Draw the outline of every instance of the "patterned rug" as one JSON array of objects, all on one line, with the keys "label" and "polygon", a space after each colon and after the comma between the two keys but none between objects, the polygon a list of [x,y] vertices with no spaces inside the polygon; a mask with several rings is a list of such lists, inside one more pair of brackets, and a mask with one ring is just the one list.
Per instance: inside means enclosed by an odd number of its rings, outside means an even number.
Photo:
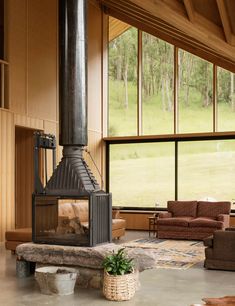
[{"label": "patterned rug", "polygon": [[203,246],[203,242],[199,241],[171,240],[160,239],[154,238],[142,238],[131,241],[121,244],[125,247],[132,248],[140,248],[149,249],[149,250],[156,260],[156,268],[176,269],[180,269],[184,270],[204,260],[205,257],[204,252],[205,247]]}]

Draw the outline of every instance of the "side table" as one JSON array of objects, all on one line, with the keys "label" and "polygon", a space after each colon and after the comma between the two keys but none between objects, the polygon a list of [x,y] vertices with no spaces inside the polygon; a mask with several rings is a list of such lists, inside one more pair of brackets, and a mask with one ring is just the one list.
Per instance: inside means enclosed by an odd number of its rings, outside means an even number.
[{"label": "side table", "polygon": [[152,232],[155,237],[155,233],[157,237],[157,223],[158,215],[156,214],[152,215],[154,216],[148,217],[149,221],[149,238],[151,235]]}]

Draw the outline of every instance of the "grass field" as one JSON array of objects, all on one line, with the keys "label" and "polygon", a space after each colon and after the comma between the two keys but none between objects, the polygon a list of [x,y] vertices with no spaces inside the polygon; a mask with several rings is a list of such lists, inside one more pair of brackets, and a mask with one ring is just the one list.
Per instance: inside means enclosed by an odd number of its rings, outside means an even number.
[{"label": "grass field", "polygon": [[[169,199],[174,199],[174,168],[174,143],[157,143],[153,144],[111,145],[111,187],[113,195],[113,204],[120,206],[143,206],[153,207],[157,203],[164,207]],[[179,144],[179,177],[178,199],[199,199],[210,197],[220,200],[235,200],[235,140],[227,140],[225,141],[201,141]],[[115,99],[118,91],[120,102],[121,92],[121,85],[116,83],[110,83],[110,132],[111,136],[124,135],[136,135],[137,118],[135,87],[130,85],[129,98],[129,106],[127,110]],[[196,92],[191,92],[190,97],[191,107],[185,107],[181,92],[179,104],[179,126],[180,132],[207,132],[212,131],[212,107],[202,107],[201,98]],[[143,104],[143,125],[145,134],[162,134],[173,133],[173,112],[162,111],[161,95],[156,95]],[[235,130],[235,115],[228,104],[222,103],[218,105],[218,120],[220,131],[228,131]]]},{"label": "grass field", "polygon": [[[169,156],[164,157],[155,157],[136,159],[115,160],[111,162],[111,191],[113,194],[113,204],[119,206],[154,207],[157,202],[161,207],[166,207],[167,201],[174,199],[174,158]],[[179,167],[178,198],[182,200],[197,200],[209,197],[215,198],[217,200],[228,200],[233,201],[235,198],[234,184],[235,180],[235,151],[231,152],[197,154],[184,154],[179,159]]]},{"label": "grass field", "polygon": [[[109,85],[109,136],[131,136],[137,134],[137,88],[135,84],[129,83],[128,92],[128,110],[123,106],[124,94],[123,82],[111,81]],[[179,133],[185,133],[212,132],[213,126],[213,111],[212,106],[206,107],[201,106],[203,103],[202,98],[198,92],[191,90],[189,95],[190,105],[189,107],[185,106],[184,97],[184,92],[180,90],[179,97]],[[173,111],[171,112],[163,110],[161,98],[161,93],[144,100],[143,107],[143,135],[166,134],[173,133],[173,122],[174,116]],[[231,112],[231,106],[227,103],[218,103],[218,131],[235,131],[235,112]]]}]

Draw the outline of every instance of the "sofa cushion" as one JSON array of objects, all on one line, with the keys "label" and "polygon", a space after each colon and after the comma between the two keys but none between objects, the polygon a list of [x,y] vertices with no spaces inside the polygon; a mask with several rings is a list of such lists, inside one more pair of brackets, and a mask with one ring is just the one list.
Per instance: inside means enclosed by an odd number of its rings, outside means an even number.
[{"label": "sofa cushion", "polygon": [[6,240],[10,241],[14,241],[27,242],[32,241],[32,229],[30,228],[21,228],[23,229],[19,229],[6,231],[5,236]]},{"label": "sofa cushion", "polygon": [[113,209],[112,212],[112,219],[116,219],[120,218],[120,210]]},{"label": "sofa cushion", "polygon": [[231,203],[229,202],[213,202],[199,201],[198,203],[198,207],[197,216],[200,217],[211,217],[215,218],[220,214],[229,214],[231,209]]},{"label": "sofa cushion", "polygon": [[204,233],[210,233],[210,236],[214,231],[218,230],[218,228],[212,227],[189,227],[188,230],[189,228],[189,232]]},{"label": "sofa cushion", "polygon": [[81,222],[81,225],[85,228],[89,229],[89,222],[88,221],[86,222]]},{"label": "sofa cushion", "polygon": [[88,221],[88,200],[79,200],[79,202],[73,203],[72,202],[72,206],[74,210],[75,216],[79,218],[80,220],[80,222],[84,222]]},{"label": "sofa cushion", "polygon": [[182,226],[168,225],[158,225],[157,227],[157,231],[162,231],[177,232],[189,232],[190,228],[188,226],[186,227]]},{"label": "sofa cushion", "polygon": [[69,217],[67,218],[72,219],[76,217],[75,214],[74,210],[71,203],[59,203],[59,216],[62,217]]},{"label": "sofa cushion", "polygon": [[[159,225],[158,228],[158,232],[161,231],[167,231],[172,233],[173,232],[181,232],[188,233],[189,236],[189,238],[192,233],[192,238],[193,240],[193,235],[194,233],[198,234],[203,233],[208,233],[208,236],[213,234],[214,231],[218,230],[217,228],[207,227],[185,227],[181,226]],[[176,236],[173,237],[176,238]]]},{"label": "sofa cushion", "polygon": [[197,201],[168,201],[168,211],[172,213],[174,217],[183,216],[187,216],[196,217],[197,211]]},{"label": "sofa cushion", "polygon": [[199,227],[216,228],[221,229],[223,226],[223,222],[214,220],[211,218],[204,217],[201,217],[194,219],[189,222],[189,227]]},{"label": "sofa cushion", "polygon": [[125,228],[126,226],[126,220],[122,219],[113,219],[112,222],[112,230],[120,229],[121,228]]},{"label": "sofa cushion", "polygon": [[173,217],[172,213],[168,212],[161,212],[158,214],[158,218],[169,218]]},{"label": "sofa cushion", "polygon": [[166,225],[179,226],[188,227],[188,225],[189,221],[193,219],[192,217],[187,217],[181,216],[183,217],[178,217],[168,218],[158,219],[157,221],[157,225]]}]

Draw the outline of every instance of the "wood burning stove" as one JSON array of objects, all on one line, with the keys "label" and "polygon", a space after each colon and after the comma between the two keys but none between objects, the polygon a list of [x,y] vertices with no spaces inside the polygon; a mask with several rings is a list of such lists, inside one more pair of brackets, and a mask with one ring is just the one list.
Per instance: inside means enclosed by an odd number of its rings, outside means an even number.
[{"label": "wood burning stove", "polygon": [[69,198],[65,196],[53,196],[34,194],[33,197],[33,240],[35,243],[56,244],[63,245],[86,246],[94,246],[101,243],[110,242],[112,238],[111,233],[111,226],[112,221],[110,205],[111,200],[109,194],[102,192],[97,193],[93,193],[88,197],[84,198],[78,197]]},{"label": "wood burning stove", "polygon": [[[83,157],[83,151],[87,143],[87,51],[86,16],[86,0],[59,0],[59,111],[60,134],[59,143],[63,148],[63,158],[44,187],[39,176],[39,150],[55,150],[55,140],[52,136],[39,133],[35,135],[35,192],[33,196],[33,241],[37,243],[44,243],[68,245],[80,245],[93,246],[97,244],[111,241],[111,211],[112,207],[110,194],[105,193],[100,187],[85,161]],[[82,220],[79,214],[71,216],[73,212],[78,211],[77,206],[85,201],[87,205],[83,207],[87,212],[87,221]],[[66,215],[65,202],[71,206]],[[55,154],[53,154],[53,164],[55,164]]]}]

